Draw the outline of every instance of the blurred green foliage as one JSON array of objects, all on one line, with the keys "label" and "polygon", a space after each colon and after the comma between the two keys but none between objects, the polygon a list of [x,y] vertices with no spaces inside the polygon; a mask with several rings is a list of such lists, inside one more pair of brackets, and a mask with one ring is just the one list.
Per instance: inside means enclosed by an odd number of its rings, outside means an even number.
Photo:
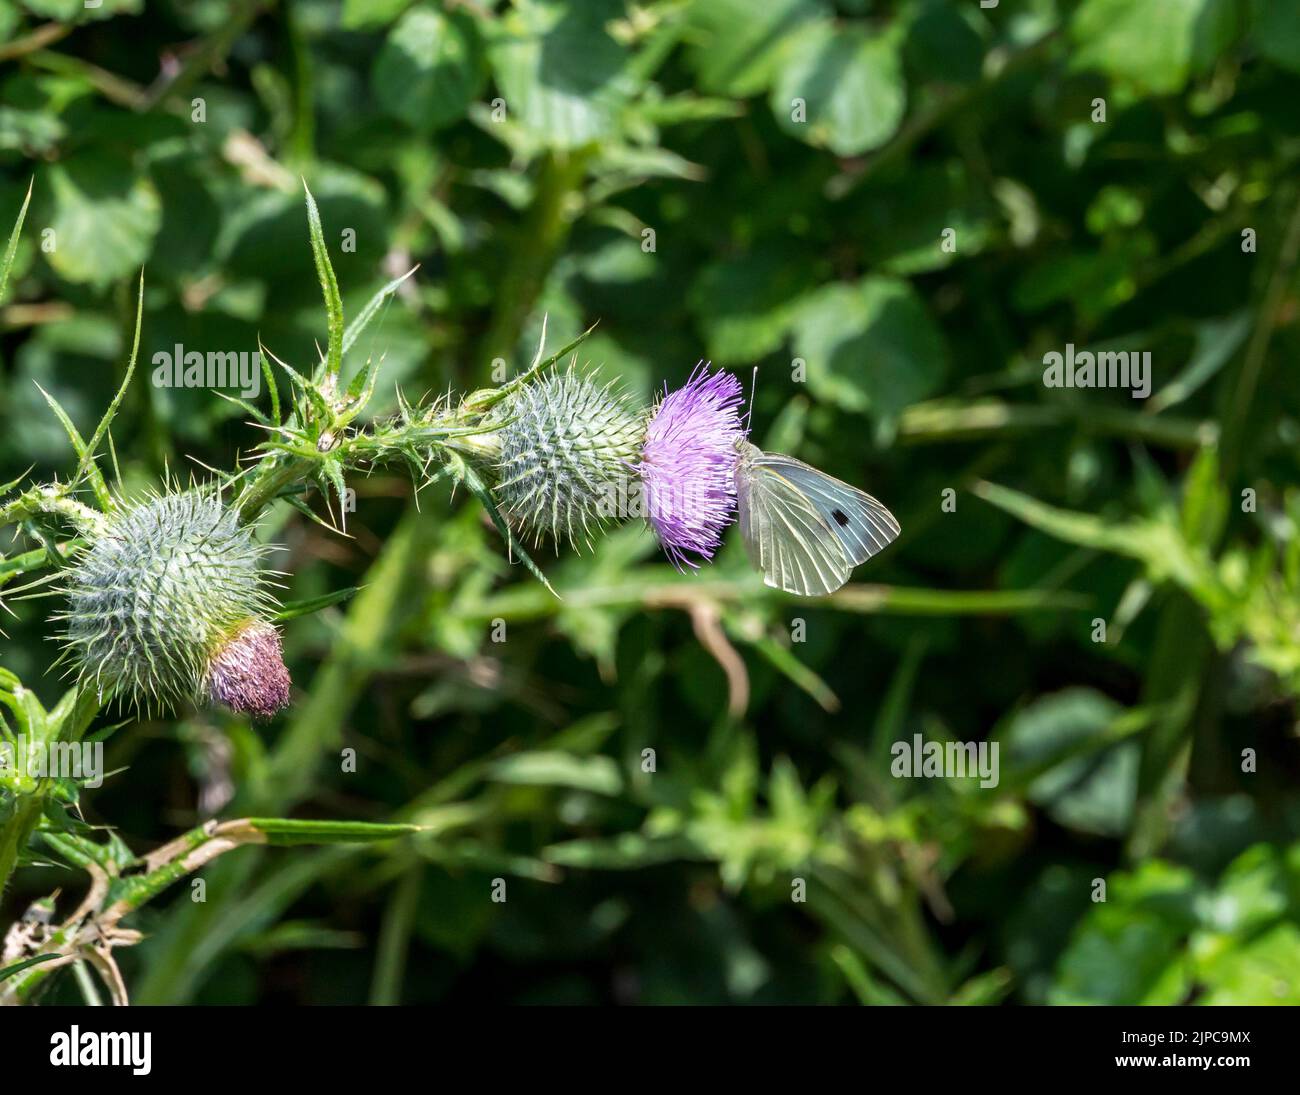
[{"label": "blurred green foliage", "polygon": [[[195,462],[225,469],[261,439],[240,408],[207,392],[144,383],[155,351],[269,349],[301,369],[313,365],[326,325],[302,213],[301,175],[315,193],[348,315],[415,262],[422,265],[343,362],[346,375],[383,356],[376,414],[396,409],[396,392],[467,391],[527,365],[546,314],[552,346],[599,322],[582,355],[644,398],[703,359],[757,375],[755,435],[872,491],[900,516],[903,538],[835,598],[800,604],[758,586],[734,541],[703,575],[676,575],[641,528],[619,530],[592,555],[542,560],[561,600],[509,562],[482,510],[384,471],[359,479],[345,539],[281,505],[262,525],[295,601],[358,585],[354,599],[285,624],[287,653],[299,693],[288,717],[263,727],[210,712],[120,726],[107,741],[111,779],[81,806],[139,852],[209,813],[419,822],[426,830],[384,848],[242,850],[206,868],[207,902],[172,892],[136,917],[148,939],[121,957],[137,1002],[258,1001],[1300,1003],[1300,818],[1294,708],[1300,684],[1297,255],[1300,251],[1300,25],[1290,0],[935,0],[518,0],[161,0],[0,0],[0,223],[8,225],[36,181],[0,324],[0,479],[66,477],[76,464],[39,383],[89,436],[121,379],[134,319],[134,275],[146,269],[141,366],[112,432],[127,492]],[[1042,355],[1069,345],[1151,353],[1153,396],[1043,386]],[[1001,782],[890,777],[890,745],[913,738],[998,742]],[[53,704],[51,601],[8,599],[4,664]],[[37,895],[77,884],[64,868],[29,868],[5,897],[6,923]]]}]

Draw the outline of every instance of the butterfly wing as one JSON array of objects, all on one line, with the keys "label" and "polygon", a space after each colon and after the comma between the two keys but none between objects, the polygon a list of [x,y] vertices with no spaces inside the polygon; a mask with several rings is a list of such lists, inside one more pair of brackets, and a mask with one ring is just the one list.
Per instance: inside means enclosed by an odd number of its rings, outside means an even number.
[{"label": "butterfly wing", "polygon": [[830,528],[842,545],[851,568],[866,561],[896,539],[901,530],[892,513],[877,500],[864,492],[793,458],[775,454],[763,454],[762,461],[777,474],[788,481],[808,500],[824,523]]},{"label": "butterfly wing", "polygon": [[798,595],[813,596],[832,593],[846,583],[852,569],[842,543],[823,518],[810,498],[761,451],[748,446],[736,468],[739,527],[751,560],[763,576],[765,584]]}]

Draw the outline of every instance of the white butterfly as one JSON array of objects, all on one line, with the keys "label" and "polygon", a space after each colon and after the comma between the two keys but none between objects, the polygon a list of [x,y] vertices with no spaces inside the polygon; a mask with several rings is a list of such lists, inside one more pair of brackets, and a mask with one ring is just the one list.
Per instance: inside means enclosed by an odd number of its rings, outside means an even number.
[{"label": "white butterfly", "polygon": [[744,440],[737,442],[739,457],[735,472],[740,528],[751,561],[762,573],[765,584],[797,595],[814,596],[832,593],[847,582],[854,567],[881,551],[899,535],[900,527],[893,515],[873,497],[804,463],[784,455],[767,453]]}]

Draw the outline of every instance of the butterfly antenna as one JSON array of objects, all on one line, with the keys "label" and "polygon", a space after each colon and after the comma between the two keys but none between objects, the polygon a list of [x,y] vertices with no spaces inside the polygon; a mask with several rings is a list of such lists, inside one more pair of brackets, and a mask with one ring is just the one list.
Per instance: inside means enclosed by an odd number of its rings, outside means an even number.
[{"label": "butterfly antenna", "polygon": [[745,425],[746,433],[750,432],[752,421],[752,414],[756,389],[756,384],[758,368],[756,365],[753,370],[751,382],[751,395],[745,417]]}]

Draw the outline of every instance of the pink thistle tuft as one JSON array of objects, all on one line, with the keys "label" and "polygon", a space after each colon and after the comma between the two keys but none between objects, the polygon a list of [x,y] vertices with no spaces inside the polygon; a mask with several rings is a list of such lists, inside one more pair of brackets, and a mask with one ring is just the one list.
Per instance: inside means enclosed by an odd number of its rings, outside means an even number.
[{"label": "pink thistle tuft", "polygon": [[638,469],[643,484],[646,517],[668,556],[678,568],[699,566],[688,553],[709,561],[720,544],[722,531],[733,519],[736,506],[734,472],[738,457],[737,442],[747,436],[739,415],[744,393],[737,377],[724,371],[709,373],[707,363],[700,364],[683,387],[663,396],[649,423]]},{"label": "pink thistle tuft", "polygon": [[257,718],[268,719],[289,704],[291,680],[283,660],[280,636],[275,626],[259,620],[248,620],[218,644],[207,666],[204,690],[210,698],[236,712],[253,714]]}]

